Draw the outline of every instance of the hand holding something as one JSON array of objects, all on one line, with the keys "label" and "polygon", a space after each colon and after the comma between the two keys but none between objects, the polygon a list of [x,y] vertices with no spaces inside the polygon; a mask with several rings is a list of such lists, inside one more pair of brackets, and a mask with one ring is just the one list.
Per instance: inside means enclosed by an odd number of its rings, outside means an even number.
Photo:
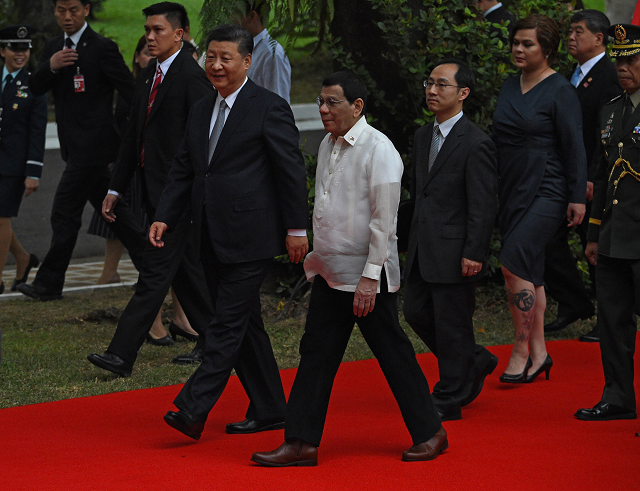
[{"label": "hand holding something", "polygon": [[597,257],[598,243],[596,242],[589,241],[585,250],[585,255],[587,259],[591,265],[596,266],[597,262]]},{"label": "hand holding something", "polygon": [[55,53],[50,59],[50,67],[52,71],[57,71],[67,66],[73,65],[78,59],[78,55],[75,49],[66,48]]},{"label": "hand holding something", "polygon": [[107,222],[113,223],[116,218],[114,211],[116,205],[119,199],[119,196],[109,193],[108,193],[103,201],[102,208],[102,214],[104,218]]},{"label": "hand holding something", "polygon": [[24,196],[26,197],[33,193],[37,191],[39,187],[39,180],[28,177],[26,177],[24,182],[25,188],[25,192]]},{"label": "hand holding something", "polygon": [[569,203],[567,210],[568,227],[571,227],[580,224],[582,221],[586,212],[586,207],[584,203]]},{"label": "hand holding something", "polygon": [[158,248],[164,247],[164,243],[161,239],[164,234],[168,229],[168,225],[163,222],[154,222],[150,228],[149,235],[149,239],[151,243],[154,247],[160,247]]},{"label": "hand holding something", "polygon": [[462,275],[468,277],[474,276],[479,273],[482,269],[482,263],[464,258],[463,257],[461,261],[462,271]]},{"label": "hand holding something", "polygon": [[374,280],[366,277],[361,277],[356,289],[354,296],[353,311],[358,317],[365,316],[372,311],[375,305],[375,302],[377,291],[378,280]]},{"label": "hand holding something", "polygon": [[287,235],[286,240],[286,247],[292,263],[297,263],[304,258],[308,251],[308,240],[306,236],[297,236]]},{"label": "hand holding something", "polygon": [[587,201],[592,201],[593,199],[593,182],[589,181],[587,182],[587,186],[586,197]]}]

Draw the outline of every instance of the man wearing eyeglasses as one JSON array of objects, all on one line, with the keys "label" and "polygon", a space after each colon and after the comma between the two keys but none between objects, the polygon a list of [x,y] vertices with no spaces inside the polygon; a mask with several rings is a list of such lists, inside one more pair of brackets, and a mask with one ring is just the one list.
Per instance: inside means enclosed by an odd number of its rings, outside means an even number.
[{"label": "man wearing eyeglasses", "polygon": [[446,60],[434,68],[425,84],[428,109],[435,114],[436,121],[419,129],[415,135],[411,195],[415,200],[415,208],[411,225],[405,273],[406,285],[404,304],[405,319],[438,359],[440,379],[433,389],[432,399],[443,421],[461,419],[461,407],[468,405],[480,394],[485,377],[497,367],[498,358],[481,346],[475,344],[472,318],[475,308],[475,286],[486,273],[488,252],[497,209],[497,191],[498,179],[494,145],[488,136],[463,115],[463,104],[475,86],[475,79],[470,67],[458,60]]},{"label": "man wearing eyeglasses", "polygon": [[366,86],[354,73],[342,71],[332,74],[323,81],[321,95],[317,99],[323,124],[328,133],[319,147],[313,220],[314,246],[304,263],[307,277],[313,284],[305,330],[300,346],[301,360],[288,402],[285,423],[285,442],[275,451],[254,453],[251,460],[265,466],[317,466],[317,456],[333,382],[355,322],[376,357],[400,408],[402,415],[413,441],[413,446],[402,454],[405,461],[431,460],[448,447],[447,437],[431,401],[428,383],[416,359],[412,345],[399,324],[397,301],[400,277],[396,232],[396,221],[403,164],[399,154],[387,137],[367,124],[364,114],[367,100]]}]

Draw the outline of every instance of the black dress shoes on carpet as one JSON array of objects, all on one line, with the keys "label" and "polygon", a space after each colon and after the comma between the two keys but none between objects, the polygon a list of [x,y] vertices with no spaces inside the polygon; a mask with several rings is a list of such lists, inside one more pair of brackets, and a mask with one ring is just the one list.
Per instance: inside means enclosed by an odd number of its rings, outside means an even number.
[{"label": "black dress shoes on carpet", "polygon": [[449,447],[446,432],[442,426],[441,426],[437,433],[428,441],[411,447],[403,453],[402,460],[407,462],[416,461],[427,461],[435,458]]},{"label": "black dress shoes on carpet", "polygon": [[445,410],[441,409],[437,409],[438,414],[442,422],[447,421],[462,420],[461,409],[459,408],[455,409],[449,409]]},{"label": "black dress shoes on carpet", "polygon": [[17,286],[16,290],[32,298],[42,301],[48,301],[63,299],[62,292],[48,290],[43,287],[38,285],[25,283],[22,283]]},{"label": "black dress shoes on carpet", "polygon": [[474,400],[477,398],[482,390],[485,378],[493,372],[497,366],[498,362],[498,357],[492,354],[491,355],[489,362],[476,378],[473,383],[469,391],[469,395],[464,398],[461,402],[461,407],[467,406]]},{"label": "black dress shoes on carpet", "polygon": [[631,410],[617,406],[601,401],[592,408],[579,409],[574,416],[578,419],[588,421],[604,421],[624,419],[636,419],[637,415],[636,411]]},{"label": "black dress shoes on carpet", "polygon": [[283,429],[285,424],[283,420],[278,419],[254,420],[246,419],[244,421],[236,423],[227,424],[225,431],[229,434],[247,434],[273,430]]},{"label": "black dress shoes on carpet", "polygon": [[185,411],[179,410],[178,412],[168,411],[164,418],[165,422],[170,426],[179,431],[187,436],[196,440],[199,440],[205,424],[196,419]]},{"label": "black dress shoes on carpet", "polygon": [[198,334],[193,334],[185,331],[178,326],[172,321],[169,326],[169,332],[174,341],[176,341],[178,336],[184,337],[186,339],[190,341],[195,342],[198,340],[199,336]]},{"label": "black dress shoes on carpet", "polygon": [[525,383],[528,371],[532,365],[532,361],[530,357],[527,360],[524,370],[519,374],[510,374],[504,373],[499,377],[500,382],[507,383]]},{"label": "black dress shoes on carpet", "polygon": [[598,324],[596,324],[596,326],[590,331],[586,333],[579,336],[579,341],[584,342],[596,342],[596,343],[600,341],[600,333]]},{"label": "black dress shoes on carpet", "polygon": [[200,348],[195,347],[190,353],[176,356],[172,359],[172,363],[184,365],[192,364],[201,363],[204,357],[204,350]]},{"label": "black dress shoes on carpet", "polygon": [[122,377],[129,377],[132,372],[132,365],[127,362],[119,356],[109,352],[105,352],[104,354],[93,353],[87,356],[87,359],[93,364],[98,367],[109,371]]},{"label": "black dress shoes on carpet", "polygon": [[317,456],[318,454],[317,447],[301,440],[296,438],[292,438],[273,451],[267,452],[259,452],[253,453],[251,460],[263,466],[272,467],[303,466],[317,466]]},{"label": "black dress shoes on carpet", "polygon": [[33,254],[30,254],[29,262],[25,271],[24,275],[20,279],[16,278],[13,282],[11,287],[11,291],[17,291],[17,287],[21,284],[26,283],[29,274],[32,268],[38,266],[40,262],[37,256]]}]

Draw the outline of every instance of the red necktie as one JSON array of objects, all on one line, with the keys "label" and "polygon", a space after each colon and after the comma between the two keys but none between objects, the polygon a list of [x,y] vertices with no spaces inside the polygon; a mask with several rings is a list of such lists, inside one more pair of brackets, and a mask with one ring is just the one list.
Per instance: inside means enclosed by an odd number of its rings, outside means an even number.
[{"label": "red necktie", "polygon": [[159,63],[158,66],[153,84],[149,98],[147,108],[145,121],[143,129],[142,138],[140,161],[141,167],[144,167],[145,149],[145,133],[146,127],[151,110],[157,94],[157,90],[160,83],[162,79],[162,73]]}]

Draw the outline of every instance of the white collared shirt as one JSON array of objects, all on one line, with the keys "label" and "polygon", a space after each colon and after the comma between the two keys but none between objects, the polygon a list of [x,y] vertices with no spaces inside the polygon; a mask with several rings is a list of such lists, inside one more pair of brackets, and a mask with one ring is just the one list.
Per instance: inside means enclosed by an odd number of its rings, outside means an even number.
[{"label": "white collared shirt", "polygon": [[483,17],[485,17],[492,12],[502,7],[502,3],[500,2],[498,3],[483,13]]},{"label": "white collared shirt", "polygon": [[67,38],[71,38],[71,40],[74,44],[73,48],[77,48],[79,42],[82,35],[86,29],[88,25],[86,21],[82,28],[77,31],[77,32],[70,36],[68,36],[65,32],[64,35],[65,48],[66,46],[66,40]]},{"label": "white collared shirt", "polygon": [[461,119],[464,114],[461,110],[459,113],[452,117],[441,123],[440,124],[437,120],[433,123],[438,125],[442,136],[439,141],[439,151],[443,145],[446,138],[455,124]]},{"label": "white collared shirt", "polygon": [[576,86],[580,84],[584,78],[597,62],[604,57],[606,53],[602,52],[601,54],[597,55],[580,66],[579,64],[580,72]]},{"label": "white collared shirt", "polygon": [[[182,48],[181,47],[178,51],[162,62],[158,63],[162,74],[161,77],[160,83],[162,83],[171,65],[180,52]],[[157,63],[156,70],[156,74],[157,72],[158,64]],[[155,76],[154,74],[154,78],[155,80]]]},{"label": "white collared shirt", "polygon": [[243,84],[235,91],[225,98],[218,92],[218,94],[215,102],[209,129],[209,137],[213,130],[214,125],[218,115],[221,101],[224,100],[226,103],[227,107],[225,111],[224,122],[227,119],[231,109],[232,108],[239,93],[247,82],[246,76]]},{"label": "white collared shirt", "polygon": [[366,119],[363,115],[345,135],[334,140],[331,135],[327,135],[320,144],[316,176],[313,227],[314,237],[313,250],[303,262],[308,280],[319,274],[326,280],[330,287],[338,290],[354,292],[362,276],[379,281],[384,265],[389,292],[397,291],[401,285],[396,232],[397,211],[399,203],[403,165],[400,155],[391,142],[384,134],[367,124]]}]

